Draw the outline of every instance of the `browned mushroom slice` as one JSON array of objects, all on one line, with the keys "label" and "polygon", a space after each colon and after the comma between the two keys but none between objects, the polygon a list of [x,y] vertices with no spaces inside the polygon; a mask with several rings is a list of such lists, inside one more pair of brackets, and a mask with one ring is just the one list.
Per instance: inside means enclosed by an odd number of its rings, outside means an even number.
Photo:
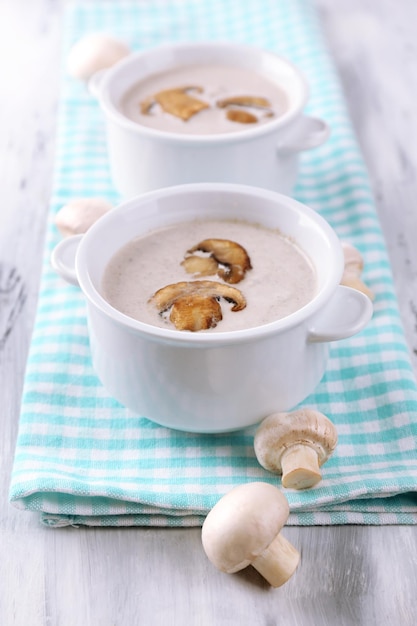
[{"label": "browned mushroom slice", "polygon": [[160,313],[162,313],[169,309],[177,298],[181,296],[185,296],[191,294],[196,287],[192,287],[199,281],[191,282],[182,281],[177,283],[170,284],[156,291],[154,295],[150,298],[150,302],[154,304],[158,309]]},{"label": "browned mushroom slice", "polygon": [[[250,259],[245,249],[239,243],[224,239],[207,239],[202,241],[187,251],[190,254],[199,251],[209,253],[216,262],[224,266],[217,269],[217,274],[226,282],[230,284],[235,284],[241,281],[244,277],[247,270],[251,269],[251,264]],[[186,270],[189,271],[186,264],[184,264]]]},{"label": "browned mushroom slice", "polygon": [[155,94],[154,98],[164,111],[181,119],[186,121],[194,115],[204,109],[209,108],[209,105],[205,102],[192,96],[187,92],[193,89],[201,93],[201,88],[195,87],[182,87],[180,88],[168,89]]},{"label": "browned mushroom slice", "polygon": [[156,305],[160,315],[171,309],[169,318],[178,330],[198,331],[215,327],[222,318],[221,306],[219,302],[220,297],[233,304],[231,311],[241,311],[246,305],[246,301],[242,293],[236,288],[213,281],[195,281],[189,282],[183,281],[178,283],[168,285],[160,289],[150,298],[150,302]]},{"label": "browned mushroom slice", "polygon": [[144,101],[140,102],[140,108],[141,114],[145,115],[149,115],[153,106],[154,106],[156,102],[154,96],[149,96],[151,97],[147,97]]},{"label": "browned mushroom slice", "polygon": [[186,258],[181,264],[187,272],[187,273],[192,274],[199,276],[207,276],[216,274],[218,269],[218,264],[216,260],[212,257],[201,257],[193,255]]},{"label": "browned mushroom slice", "polygon": [[250,112],[243,110],[232,109],[228,109],[226,113],[226,117],[231,121],[244,124],[252,124],[258,122],[258,118]]},{"label": "browned mushroom slice", "polygon": [[271,104],[266,98],[246,95],[240,96],[233,96],[225,98],[216,102],[217,106],[221,108],[225,108],[229,106],[242,106],[258,108],[264,108],[268,109],[271,108]]},{"label": "browned mushroom slice", "polygon": [[181,297],[173,303],[170,315],[170,320],[175,326],[177,330],[186,330],[197,331],[204,330],[215,327],[222,318],[221,306],[218,300],[214,297],[209,297],[202,295],[195,294]]}]

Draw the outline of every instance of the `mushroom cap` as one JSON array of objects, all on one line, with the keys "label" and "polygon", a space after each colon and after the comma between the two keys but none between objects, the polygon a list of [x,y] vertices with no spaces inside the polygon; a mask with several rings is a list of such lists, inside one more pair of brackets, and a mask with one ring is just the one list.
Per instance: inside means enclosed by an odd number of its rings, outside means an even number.
[{"label": "mushroom cap", "polygon": [[342,242],[342,247],[344,255],[345,270],[352,271],[356,273],[356,275],[360,275],[364,267],[364,261],[362,256],[358,249],[351,244],[347,242]]},{"label": "mushroom cap", "polygon": [[124,43],[104,33],[92,33],[83,37],[74,44],[71,48],[67,58],[67,67],[69,74],[75,78],[82,80],[87,80],[97,71],[108,68],[130,53],[129,47]]},{"label": "mushroom cap", "polygon": [[202,541],[205,552],[210,561],[220,570],[227,573],[234,573],[248,566],[271,544],[287,521],[289,513],[289,508],[287,500],[280,490],[270,484],[262,482],[251,482],[234,488],[219,500],[206,517],[202,529]]},{"label": "mushroom cap", "polygon": [[254,443],[255,453],[260,464],[269,471],[282,473],[281,458],[284,452],[289,448],[295,445],[307,445],[317,452],[319,467],[325,462],[334,450],[337,444],[337,431],[333,423],[322,413],[316,410],[308,409],[301,409],[290,413],[276,413],[269,416],[262,421],[255,434]]},{"label": "mushroom cap", "polygon": [[246,305],[246,300],[241,291],[236,288],[230,286],[216,281],[202,280],[204,281],[182,281],[167,285],[159,289],[155,293],[150,299],[161,311],[167,310],[179,297],[188,296],[196,294],[208,297],[222,297],[228,302],[233,304],[232,311],[238,311],[244,309]]},{"label": "mushroom cap", "polygon": [[112,208],[112,205],[104,199],[103,198],[91,198],[76,198],[70,201],[62,207],[57,213],[55,217],[55,223],[58,229],[64,237],[85,233],[95,221]]}]

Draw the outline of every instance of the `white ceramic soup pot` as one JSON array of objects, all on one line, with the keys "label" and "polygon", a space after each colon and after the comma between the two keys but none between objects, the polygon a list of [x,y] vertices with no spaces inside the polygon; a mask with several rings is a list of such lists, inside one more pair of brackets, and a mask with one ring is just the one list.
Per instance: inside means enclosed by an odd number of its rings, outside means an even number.
[{"label": "white ceramic soup pot", "polygon": [[[148,193],[123,203],[103,216],[83,235],[62,240],[52,254],[52,265],[67,280],[80,286],[85,295],[92,357],[95,370],[109,394],[134,412],[164,426],[191,432],[214,433],[236,430],[259,422],[272,412],[290,410],[312,392],[324,374],[330,342],[348,337],[362,330],[372,316],[372,302],[361,292],[339,285],[344,266],[343,252],[337,236],[328,223],[312,209],[286,196],[267,190],[238,185],[204,183],[179,186]],[[111,257],[130,240],[166,226],[196,219],[239,220],[277,229],[296,242],[312,261],[317,275],[317,288],[314,298],[300,309],[284,318],[261,326],[233,331],[184,331],[150,325],[131,318],[112,307],[101,295],[101,284],[104,271]]]},{"label": "white ceramic soup pot", "polygon": [[[91,90],[98,98],[106,119],[108,151],[112,177],[115,186],[125,199],[151,190],[179,184],[202,182],[226,182],[259,186],[289,195],[297,177],[299,152],[322,145],[329,135],[329,128],[323,120],[304,115],[303,110],[308,100],[309,90],[307,81],[299,70],[286,60],[268,51],[236,43],[202,42],[165,45],[127,56],[109,69],[94,75],[90,84]],[[150,76],[182,66],[193,64],[223,64],[254,70],[286,91],[289,106],[284,114],[262,125],[242,124],[242,130],[235,132],[199,135],[168,132],[142,125],[128,118],[121,110],[121,101],[132,86]]]}]

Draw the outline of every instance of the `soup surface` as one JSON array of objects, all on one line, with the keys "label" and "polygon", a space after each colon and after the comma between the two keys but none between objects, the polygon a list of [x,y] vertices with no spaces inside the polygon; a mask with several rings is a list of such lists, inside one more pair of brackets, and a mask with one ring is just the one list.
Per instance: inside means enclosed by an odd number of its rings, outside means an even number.
[{"label": "soup surface", "polygon": [[[158,327],[205,332],[223,332],[260,326],[282,318],[301,308],[313,298],[316,292],[316,275],[311,261],[298,245],[278,231],[241,221],[191,221],[164,228],[131,240],[112,257],[105,270],[102,281],[102,296],[115,308],[130,317]],[[184,326],[184,318],[197,320],[197,327]],[[200,327],[199,314],[208,315],[209,323]]]},{"label": "soup surface", "polygon": [[259,73],[246,68],[216,64],[196,65],[178,67],[166,72],[153,75],[135,84],[123,97],[120,104],[121,111],[130,119],[140,124],[160,130],[177,133],[203,134],[228,133],[267,123],[285,113],[289,107],[285,92],[276,84]]}]

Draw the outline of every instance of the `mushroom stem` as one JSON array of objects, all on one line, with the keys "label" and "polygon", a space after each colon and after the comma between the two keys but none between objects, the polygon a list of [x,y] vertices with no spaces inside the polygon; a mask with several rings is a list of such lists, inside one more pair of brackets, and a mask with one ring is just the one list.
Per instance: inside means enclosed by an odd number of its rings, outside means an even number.
[{"label": "mushroom stem", "polygon": [[271,586],[278,587],[284,584],[294,574],[299,562],[300,554],[292,544],[279,533],[269,546],[252,562],[252,566],[268,581]]},{"label": "mushroom stem", "polygon": [[285,488],[304,489],[312,487],[321,480],[321,472],[319,466],[318,454],[314,448],[308,445],[298,443],[288,448],[283,454],[281,459],[282,471],[282,484]]}]

